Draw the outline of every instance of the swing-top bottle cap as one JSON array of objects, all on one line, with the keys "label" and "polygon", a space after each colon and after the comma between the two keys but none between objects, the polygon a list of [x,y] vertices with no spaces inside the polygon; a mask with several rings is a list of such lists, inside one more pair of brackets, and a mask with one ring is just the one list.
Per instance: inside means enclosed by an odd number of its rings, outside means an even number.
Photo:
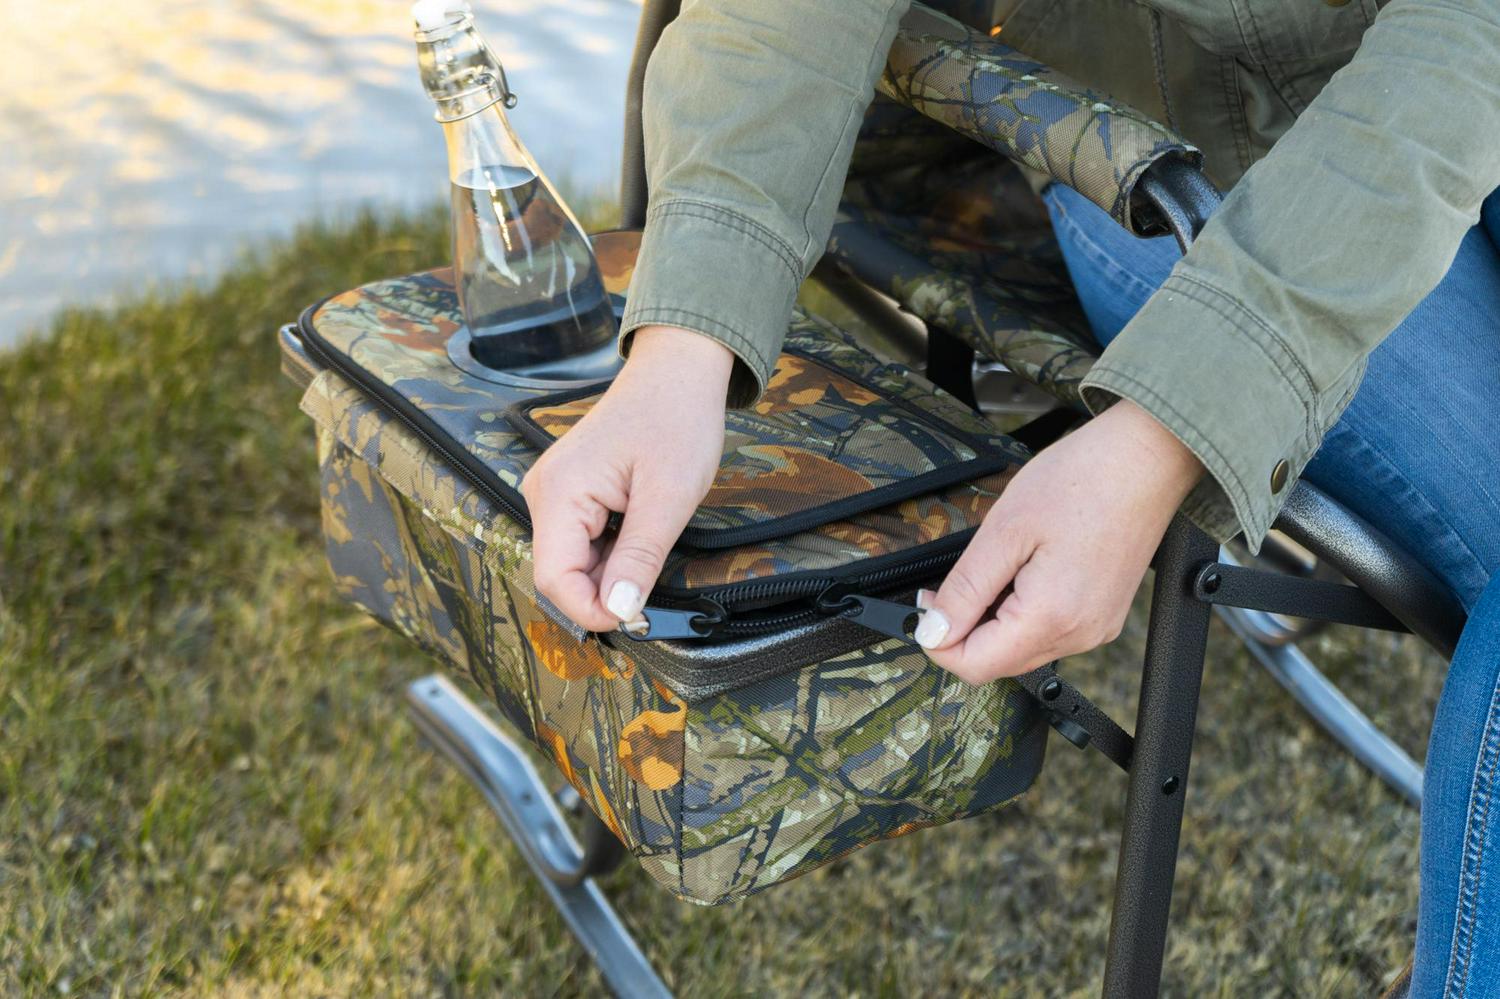
[{"label": "swing-top bottle cap", "polygon": [[411,15],[418,29],[424,31],[435,31],[450,23],[452,15],[472,15],[472,10],[467,0],[416,0],[411,9]]}]

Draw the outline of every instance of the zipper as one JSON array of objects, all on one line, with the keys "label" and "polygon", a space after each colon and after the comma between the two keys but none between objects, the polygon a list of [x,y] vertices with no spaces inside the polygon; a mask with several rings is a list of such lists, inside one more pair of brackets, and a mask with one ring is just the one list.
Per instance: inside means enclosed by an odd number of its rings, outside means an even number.
[{"label": "zipper", "polygon": [[[731,585],[699,594],[653,593],[653,603],[642,610],[643,621],[621,629],[635,640],[702,639],[721,637],[745,637],[781,631],[830,617],[844,617],[892,637],[907,637],[909,619],[919,609],[869,597],[864,591],[883,592],[936,575],[956,561],[970,537],[972,530],[941,539],[942,551],[875,570],[838,577],[818,576]],[[773,604],[801,600],[806,603],[788,610],[778,610]],[[772,613],[760,614],[752,612],[769,601]]]},{"label": "zipper", "polygon": [[[733,584],[704,591],[680,591],[658,588],[651,594],[655,603],[643,609],[644,622],[620,627],[635,640],[700,639],[715,637],[746,637],[777,632],[838,615],[894,637],[906,637],[904,624],[917,609],[871,598],[855,590],[887,590],[934,575],[955,563],[973,532],[972,528],[920,547],[940,549],[918,558],[907,559],[899,552],[895,563],[865,572],[834,576],[804,576]],[[309,321],[321,302],[306,309],[297,323],[301,340],[313,358],[355,384],[383,410],[447,462],[452,469],[504,513],[531,531],[533,525],[522,499],[499,488],[475,457],[446,444],[443,432],[392,389],[322,339]],[[797,601],[801,605],[781,611],[776,605]]]}]

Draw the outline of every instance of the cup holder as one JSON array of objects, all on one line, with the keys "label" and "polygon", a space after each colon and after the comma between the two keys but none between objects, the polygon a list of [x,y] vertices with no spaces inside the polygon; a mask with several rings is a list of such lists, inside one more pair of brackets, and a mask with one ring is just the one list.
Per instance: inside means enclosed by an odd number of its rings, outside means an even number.
[{"label": "cup holder", "polygon": [[[612,379],[623,363],[613,340],[589,351],[566,357],[516,368],[502,369],[488,366],[474,356],[474,339],[466,325],[454,333],[447,341],[447,354],[453,364],[472,377],[492,383],[525,388],[560,389],[590,385]],[[612,295],[616,323],[623,316],[623,300]]]}]

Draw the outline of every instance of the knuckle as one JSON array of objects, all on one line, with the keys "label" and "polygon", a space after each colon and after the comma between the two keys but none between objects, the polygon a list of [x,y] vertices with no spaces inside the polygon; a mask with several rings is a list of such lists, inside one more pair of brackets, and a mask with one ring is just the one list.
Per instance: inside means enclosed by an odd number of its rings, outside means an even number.
[{"label": "knuckle", "polygon": [[665,546],[655,538],[640,536],[629,536],[618,539],[611,556],[612,561],[618,561],[624,564],[648,570],[654,572],[664,563],[667,553]]},{"label": "knuckle", "polygon": [[971,607],[988,602],[988,595],[983,593],[983,588],[968,570],[956,565],[944,582],[942,589],[953,602],[962,606]]}]

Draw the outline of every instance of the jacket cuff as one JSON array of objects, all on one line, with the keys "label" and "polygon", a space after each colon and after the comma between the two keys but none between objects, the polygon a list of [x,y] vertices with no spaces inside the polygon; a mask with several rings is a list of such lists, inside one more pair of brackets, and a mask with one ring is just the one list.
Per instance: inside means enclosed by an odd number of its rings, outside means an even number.
[{"label": "jacket cuff", "polygon": [[664,324],[692,330],[725,344],[737,357],[730,383],[727,404],[738,409],[757,400],[774,369],[802,275],[800,259],[784,241],[756,222],[716,205],[681,198],[651,207],[621,325],[620,352],[628,355],[631,334],[643,325]]},{"label": "jacket cuff", "polygon": [[1321,424],[1314,418],[1317,395],[1309,375],[1271,328],[1237,301],[1196,278],[1176,274],[1169,278],[1104,352],[1082,384],[1083,401],[1096,414],[1123,397],[1139,405],[1170,430],[1198,457],[1209,474],[1186,499],[1181,512],[1221,543],[1240,532],[1255,552],[1321,438]]}]

